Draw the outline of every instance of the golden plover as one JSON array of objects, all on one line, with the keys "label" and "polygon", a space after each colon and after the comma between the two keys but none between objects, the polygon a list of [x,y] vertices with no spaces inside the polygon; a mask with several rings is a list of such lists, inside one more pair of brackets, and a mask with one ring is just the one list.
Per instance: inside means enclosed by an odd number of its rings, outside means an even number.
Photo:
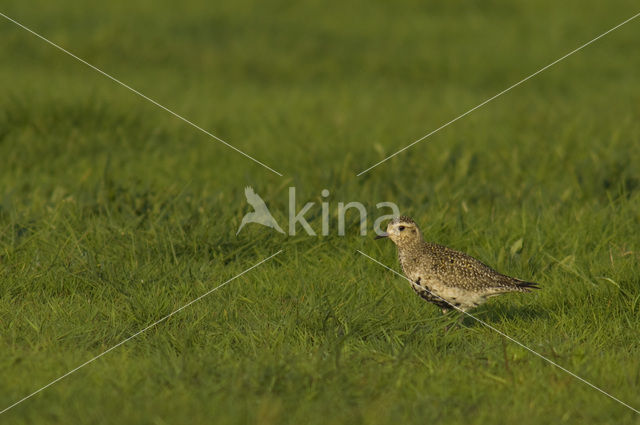
[{"label": "golden plover", "polygon": [[501,274],[478,260],[466,254],[441,245],[424,241],[421,231],[413,220],[407,217],[399,217],[389,222],[386,232],[375,239],[387,237],[397,245],[399,258],[403,271],[411,282],[412,287],[418,295],[427,301],[436,304],[445,313],[454,308],[464,312],[485,302],[487,298],[509,292],[528,292],[532,289],[539,289],[536,283],[524,281]]}]

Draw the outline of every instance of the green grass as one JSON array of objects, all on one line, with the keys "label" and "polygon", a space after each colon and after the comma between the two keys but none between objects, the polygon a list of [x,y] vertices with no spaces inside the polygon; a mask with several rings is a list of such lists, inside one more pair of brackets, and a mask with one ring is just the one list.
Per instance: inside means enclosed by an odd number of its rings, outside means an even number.
[{"label": "green grass", "polygon": [[[477,309],[478,317],[638,409],[640,405],[640,157],[638,19],[359,178],[359,172],[639,11],[635,2],[441,2],[272,2],[120,1],[103,4],[7,0],[0,10],[283,173],[282,178],[250,161],[0,17],[0,410],[282,248],[280,255],[0,416],[1,423],[150,423],[366,424],[483,423],[640,423],[640,416],[472,320],[446,334],[439,310],[419,300],[403,280],[356,253],[357,248],[398,269],[393,245],[358,235],[356,217],[350,216],[347,237],[337,237],[336,202],[362,201],[375,217],[377,201],[394,201],[420,224],[428,239],[468,252],[506,273],[539,282],[543,289],[531,295],[513,294]],[[329,188],[333,226],[329,237],[285,236],[253,224],[234,236],[247,205],[242,191],[249,184],[264,197],[284,227],[287,211],[287,187],[296,186],[299,202],[316,201],[311,225],[320,232],[320,191]]]}]

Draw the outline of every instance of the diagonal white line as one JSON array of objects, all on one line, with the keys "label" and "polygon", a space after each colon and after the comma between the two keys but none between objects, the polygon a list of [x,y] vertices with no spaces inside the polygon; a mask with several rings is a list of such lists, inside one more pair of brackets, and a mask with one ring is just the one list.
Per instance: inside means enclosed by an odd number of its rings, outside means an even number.
[{"label": "diagonal white line", "polygon": [[278,175],[282,177],[283,175],[265,164],[208,131],[170,109],[166,107],[102,70],[82,59],[64,48],[53,42],[17,21],[0,12],[1,16],[34,35],[49,44],[91,68],[99,73],[127,89],[188,124],[205,134],[218,141],[240,154]]},{"label": "diagonal white line", "polygon": [[[432,295],[437,297],[448,304],[453,308],[472,318],[483,325],[499,334],[544,360],[582,382],[633,411],[636,413],[640,414],[640,410],[633,407],[617,398],[567,369],[539,353],[528,347],[482,320],[471,314],[449,303],[441,297],[428,290],[427,291]],[[381,266],[408,281],[411,283],[410,279],[393,269],[359,250],[356,251]]]},{"label": "diagonal white line", "polygon": [[399,154],[448,126],[453,123],[490,102],[537,75],[556,64],[598,40],[606,35],[638,17],[640,13],[638,13],[612,28],[561,57],[530,75],[493,96],[476,106],[470,109],[462,114],[425,135],[373,165],[357,174],[358,177],[374,168]]},{"label": "diagonal white line", "polygon": [[271,259],[282,252],[280,249],[278,252],[266,258],[205,293],[158,320],[132,335],[122,341],[71,370],[42,387],[0,411],[0,415],[51,386],[89,364],[141,334],[169,318],[177,313],[193,304],[241,276]]}]

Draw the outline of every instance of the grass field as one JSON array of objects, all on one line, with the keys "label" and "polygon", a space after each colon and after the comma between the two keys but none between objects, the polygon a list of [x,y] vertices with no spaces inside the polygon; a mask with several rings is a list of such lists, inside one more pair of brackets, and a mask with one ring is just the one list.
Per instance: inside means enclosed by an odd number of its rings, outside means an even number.
[{"label": "grass field", "polygon": [[[479,318],[640,410],[640,80],[640,17],[361,177],[355,174],[640,11],[633,1],[439,2],[225,2],[167,1],[59,2],[5,0],[0,10],[282,173],[272,173],[0,17],[0,410],[281,249],[277,256],[3,414],[0,423],[121,424],[361,424],[512,424],[585,423],[640,424],[640,416],[471,319],[447,333],[439,310],[416,297],[406,282],[355,252],[360,250],[399,270],[393,244],[358,235],[357,216],[349,215],[346,237],[336,235],[337,202],[361,201],[375,218],[377,202],[392,201],[420,224],[427,238],[470,253],[503,272],[542,284],[539,292],[496,299],[475,311]],[[327,188],[333,221],[330,236],[285,236],[254,223],[235,236],[242,217],[249,209],[242,190],[249,184],[265,199],[284,228],[287,217],[287,187],[296,187],[299,204],[316,201],[309,222],[320,233],[320,192]]]}]

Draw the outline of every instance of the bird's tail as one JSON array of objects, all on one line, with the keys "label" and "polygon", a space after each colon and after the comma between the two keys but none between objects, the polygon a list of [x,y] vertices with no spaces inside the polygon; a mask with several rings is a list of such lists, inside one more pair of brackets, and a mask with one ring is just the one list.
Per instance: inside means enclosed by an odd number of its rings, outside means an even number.
[{"label": "bird's tail", "polygon": [[528,292],[533,289],[540,289],[539,283],[523,281],[518,279],[515,279],[515,283],[518,288],[522,291],[524,292]]}]

